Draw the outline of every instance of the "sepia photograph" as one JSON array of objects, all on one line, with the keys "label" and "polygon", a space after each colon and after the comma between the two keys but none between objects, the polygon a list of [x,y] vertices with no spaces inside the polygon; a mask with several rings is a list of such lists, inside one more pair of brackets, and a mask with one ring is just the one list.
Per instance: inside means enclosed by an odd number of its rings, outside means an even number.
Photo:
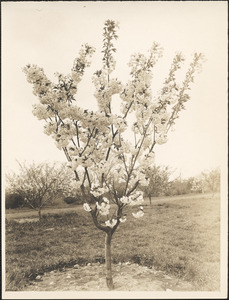
[{"label": "sepia photograph", "polygon": [[226,299],[228,275],[228,126],[228,1],[1,1],[1,33],[2,149],[2,299],[199,299],[203,298]]}]

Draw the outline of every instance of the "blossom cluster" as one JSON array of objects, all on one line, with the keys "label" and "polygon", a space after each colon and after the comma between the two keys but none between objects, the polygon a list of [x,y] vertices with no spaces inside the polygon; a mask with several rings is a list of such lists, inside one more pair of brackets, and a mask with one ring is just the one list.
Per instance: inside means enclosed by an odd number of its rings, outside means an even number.
[{"label": "blossom cluster", "polygon": [[139,211],[135,212],[137,213],[132,213],[132,215],[136,218],[140,218],[144,216],[143,207],[141,206]]},{"label": "blossom cluster", "polygon": [[113,228],[117,223],[117,219],[111,219],[113,220],[109,220],[105,221],[105,225],[111,228]]},{"label": "blossom cluster", "polygon": [[105,197],[103,197],[103,200],[101,204],[100,205],[97,201],[96,204],[96,206],[98,210],[101,215],[108,215],[109,213],[110,207],[109,200]]},{"label": "blossom cluster", "polygon": [[72,75],[72,78],[77,85],[82,79],[82,77],[84,73],[85,67],[89,67],[91,64],[91,58],[94,52],[95,52],[95,48],[92,47],[87,44],[83,45],[79,52],[79,57],[77,57],[74,61],[74,62],[71,75]]},{"label": "blossom cluster", "polygon": [[40,99],[44,98],[53,86],[52,82],[48,79],[44,72],[43,68],[38,67],[38,66],[33,64],[33,65],[28,64],[27,66],[23,68],[23,72],[26,74],[27,80],[29,83],[33,84],[33,91],[34,95],[39,97]]},{"label": "blossom cluster", "polygon": [[95,91],[94,95],[97,100],[99,110],[108,113],[110,113],[110,105],[112,98],[113,95],[118,94],[122,91],[122,86],[121,82],[116,79],[110,79],[108,84],[106,72],[103,68],[102,70],[96,72],[92,78],[95,87]]},{"label": "blossom cluster", "polygon": [[141,191],[135,191],[135,193],[129,196],[123,196],[120,198],[120,202],[127,205],[127,204],[131,206],[138,205],[142,204],[144,200],[143,197],[143,192]]},{"label": "blossom cluster", "polygon": [[105,23],[103,35],[104,39],[103,40],[103,48],[102,53],[104,53],[103,59],[102,59],[104,67],[104,69],[106,69],[108,75],[115,69],[116,63],[116,62],[112,54],[112,52],[115,52],[116,50],[114,47],[113,40],[118,38],[117,34],[116,33],[116,29],[119,28],[119,23],[112,20],[106,20]]},{"label": "blossom cluster", "polygon": [[90,212],[92,210],[88,203],[84,203],[83,206],[84,210],[88,212]]},{"label": "blossom cluster", "polygon": [[[108,192],[109,190],[108,188],[105,184],[101,187],[97,185],[92,185],[90,193],[95,197],[98,197]],[[106,201],[105,202],[106,204]]]}]

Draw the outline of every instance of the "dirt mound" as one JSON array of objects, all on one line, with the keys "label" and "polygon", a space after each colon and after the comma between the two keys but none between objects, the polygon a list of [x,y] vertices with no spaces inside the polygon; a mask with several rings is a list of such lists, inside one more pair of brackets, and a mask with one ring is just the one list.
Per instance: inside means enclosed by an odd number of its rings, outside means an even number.
[{"label": "dirt mound", "polygon": [[[47,273],[41,276],[37,276],[36,280],[30,283],[23,291],[107,291],[105,279],[105,264],[89,264],[86,266],[75,265],[74,268],[67,268],[61,271],[58,270]],[[194,287],[189,283],[167,275],[161,271],[157,271],[153,268],[150,268],[136,264],[131,264],[127,262],[122,264],[121,263],[113,265],[113,278],[116,291],[194,291]]]}]

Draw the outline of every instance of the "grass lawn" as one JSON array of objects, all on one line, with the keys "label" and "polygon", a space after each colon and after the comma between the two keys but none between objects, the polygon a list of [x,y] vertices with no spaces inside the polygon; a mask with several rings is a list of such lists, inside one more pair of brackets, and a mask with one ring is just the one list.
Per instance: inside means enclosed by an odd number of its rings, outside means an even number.
[{"label": "grass lawn", "polygon": [[[131,215],[131,210],[127,214],[127,222],[120,225],[113,237],[112,244],[112,251],[113,263],[129,261],[149,266],[153,266],[158,269],[177,276],[191,282],[196,286],[196,290],[206,290],[210,291],[219,290],[220,264],[220,200],[218,195],[214,197],[202,195],[192,197],[182,196],[175,198],[165,198],[153,201],[151,206],[147,204],[144,208],[145,216],[141,219],[134,219]],[[54,214],[45,213],[41,222],[18,223],[12,219],[6,219],[6,291],[22,290],[28,280],[34,279],[39,274],[59,268],[59,269],[76,264],[82,264],[99,261],[104,263],[104,233],[94,227],[90,215],[80,207],[73,207],[72,212],[61,210]]]}]

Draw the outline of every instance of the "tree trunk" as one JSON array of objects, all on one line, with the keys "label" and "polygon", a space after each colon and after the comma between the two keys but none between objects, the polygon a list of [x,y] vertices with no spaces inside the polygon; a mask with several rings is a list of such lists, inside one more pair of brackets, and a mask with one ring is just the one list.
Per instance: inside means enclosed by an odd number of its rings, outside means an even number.
[{"label": "tree trunk", "polygon": [[113,290],[114,288],[113,280],[112,277],[111,260],[111,241],[112,237],[111,232],[106,232],[105,243],[105,254],[106,272],[106,280],[107,286],[109,290]]},{"label": "tree trunk", "polygon": [[38,209],[39,221],[40,221],[42,217],[41,216],[41,209],[40,208]]}]

